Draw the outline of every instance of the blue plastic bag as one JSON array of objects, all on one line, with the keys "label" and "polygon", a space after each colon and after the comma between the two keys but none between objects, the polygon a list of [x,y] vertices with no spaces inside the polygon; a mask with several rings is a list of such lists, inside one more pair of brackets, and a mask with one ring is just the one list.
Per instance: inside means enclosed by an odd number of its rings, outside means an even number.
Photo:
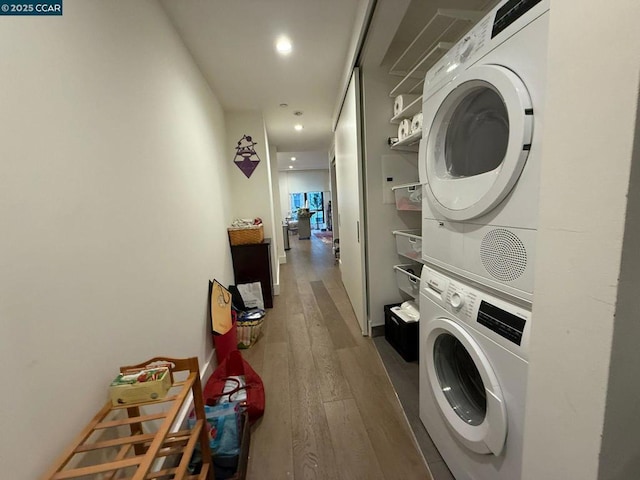
[{"label": "blue plastic bag", "polygon": [[[240,431],[239,427],[240,415],[239,411],[240,407],[238,402],[230,402],[212,406],[205,405],[205,416],[207,420],[210,442],[211,451],[213,456],[231,456],[238,455],[240,450]],[[190,416],[188,422],[191,429],[195,424],[196,420],[194,416]]]}]

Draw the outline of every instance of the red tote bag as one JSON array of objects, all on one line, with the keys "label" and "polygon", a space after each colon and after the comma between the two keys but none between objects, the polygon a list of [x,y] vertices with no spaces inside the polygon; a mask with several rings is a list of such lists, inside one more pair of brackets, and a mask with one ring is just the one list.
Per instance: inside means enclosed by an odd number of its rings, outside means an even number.
[{"label": "red tote bag", "polygon": [[223,394],[223,390],[226,382],[229,377],[238,376],[244,376],[246,385],[230,392],[224,392],[225,396],[234,393],[240,389],[246,389],[247,399],[243,404],[247,411],[250,423],[253,423],[263,415],[265,407],[265,394],[263,382],[259,376],[242,356],[240,351],[236,350],[230,352],[207,381],[203,393],[204,399],[207,405],[215,405],[218,400]]}]

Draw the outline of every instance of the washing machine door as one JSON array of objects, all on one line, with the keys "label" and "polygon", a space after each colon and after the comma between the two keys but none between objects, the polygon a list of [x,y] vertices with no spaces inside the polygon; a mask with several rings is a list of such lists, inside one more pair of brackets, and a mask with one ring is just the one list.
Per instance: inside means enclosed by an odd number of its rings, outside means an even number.
[{"label": "washing machine door", "polygon": [[470,334],[451,319],[439,318],[430,321],[426,327],[426,343],[422,360],[427,365],[427,377],[440,411],[450,429],[460,441],[474,453],[500,455],[505,443],[507,432],[507,416],[504,399],[496,376],[488,360],[477,343]]},{"label": "washing machine door", "polygon": [[446,218],[456,221],[469,220],[488,213],[506,197],[517,181],[525,164],[531,144],[533,125],[533,113],[531,99],[525,86],[518,76],[508,69],[498,65],[482,65],[469,68],[427,101],[424,106],[426,135],[421,144],[420,155],[421,168],[426,173],[426,193],[432,206]]}]

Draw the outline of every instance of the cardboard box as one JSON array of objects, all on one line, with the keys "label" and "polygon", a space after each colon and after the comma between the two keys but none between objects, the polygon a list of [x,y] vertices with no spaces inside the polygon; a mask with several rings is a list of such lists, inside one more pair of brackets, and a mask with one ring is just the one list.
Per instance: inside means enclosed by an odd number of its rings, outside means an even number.
[{"label": "cardboard box", "polygon": [[131,373],[130,372],[119,374],[110,385],[110,395],[113,406],[153,401],[165,397],[172,385],[171,375],[168,368],[163,367],[159,368],[146,369]]}]

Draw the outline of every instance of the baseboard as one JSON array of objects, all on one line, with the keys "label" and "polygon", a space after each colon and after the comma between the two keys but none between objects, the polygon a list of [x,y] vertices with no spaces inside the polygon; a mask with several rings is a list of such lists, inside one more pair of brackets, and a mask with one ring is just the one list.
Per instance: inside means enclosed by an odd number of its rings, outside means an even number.
[{"label": "baseboard", "polygon": [[[178,414],[171,428],[171,432],[187,429],[187,419],[189,414],[193,408],[193,398],[189,398],[185,402]],[[214,361],[215,349],[212,349],[210,356],[203,366],[200,367],[200,375],[203,391],[204,389],[204,382],[210,377],[214,370]],[[157,469],[161,470],[165,468],[173,468],[177,467],[178,459],[171,456],[166,456],[157,460],[156,462]]]},{"label": "baseboard", "polygon": [[372,326],[371,329],[371,337],[374,338],[372,337],[384,336],[384,331],[385,327],[384,325],[381,325],[377,326]]},{"label": "baseboard", "polygon": [[280,295],[280,284],[274,284],[273,287],[273,295],[276,296]]},{"label": "baseboard", "polygon": [[[182,407],[172,427],[172,432],[186,428],[186,422],[189,414],[193,407],[193,399],[189,399]],[[214,370],[216,361],[214,361],[215,349],[212,349],[210,356],[204,365],[200,367],[200,376],[203,388],[204,390],[204,382],[210,377]]]},{"label": "baseboard", "polygon": [[201,379],[208,379],[211,375],[215,369],[214,364],[218,362],[216,360],[214,363],[215,353],[215,348],[213,348],[209,357],[209,358],[202,369],[201,367]]},{"label": "baseboard", "polygon": [[286,253],[283,255],[279,256],[279,264],[286,264],[287,262],[287,260]]}]

